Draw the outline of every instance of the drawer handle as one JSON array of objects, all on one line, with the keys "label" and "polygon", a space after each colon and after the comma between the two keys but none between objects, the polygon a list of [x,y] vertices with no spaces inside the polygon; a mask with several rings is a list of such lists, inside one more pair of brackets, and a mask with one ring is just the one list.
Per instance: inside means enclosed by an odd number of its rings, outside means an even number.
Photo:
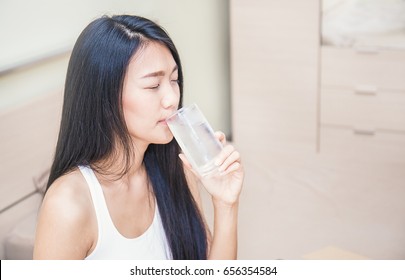
[{"label": "drawer handle", "polygon": [[371,129],[359,128],[354,128],[353,130],[354,134],[358,135],[373,136],[376,134],[375,130]]},{"label": "drawer handle", "polygon": [[373,86],[356,86],[354,92],[359,95],[370,95],[375,96],[377,93],[377,87]]}]

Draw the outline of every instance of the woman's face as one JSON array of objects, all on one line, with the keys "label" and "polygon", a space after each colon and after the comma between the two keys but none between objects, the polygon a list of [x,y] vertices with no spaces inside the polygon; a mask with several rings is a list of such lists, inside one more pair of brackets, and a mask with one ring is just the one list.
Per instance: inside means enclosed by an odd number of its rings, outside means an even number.
[{"label": "woman's face", "polygon": [[124,80],[123,93],[123,109],[125,121],[131,136],[136,144],[147,145],[152,143],[157,144],[165,144],[171,141],[173,137],[165,121],[167,117],[177,110],[180,98],[180,91],[178,81],[178,74],[177,65],[172,56],[168,48],[161,44],[154,42],[148,42],[145,46],[138,50],[131,60]]}]

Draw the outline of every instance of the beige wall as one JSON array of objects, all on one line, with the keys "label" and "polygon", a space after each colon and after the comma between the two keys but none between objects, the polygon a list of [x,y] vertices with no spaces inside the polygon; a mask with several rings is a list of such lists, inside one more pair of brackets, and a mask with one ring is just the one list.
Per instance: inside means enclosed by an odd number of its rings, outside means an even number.
[{"label": "beige wall", "polygon": [[[26,62],[71,48],[80,32],[90,20],[103,14],[129,13],[145,16],[159,22],[169,33],[177,45],[182,59],[185,76],[185,104],[196,102],[206,114],[214,129],[222,130],[230,135],[230,105],[228,41],[228,0],[196,0],[192,1],[182,0],[121,0],[117,1],[109,0],[60,0],[56,1],[48,0],[1,0],[0,5],[0,71]],[[11,107],[23,103],[28,99],[34,96],[40,95],[63,86],[67,63],[67,57],[61,57],[45,64],[0,76],[0,110],[6,110]]]}]

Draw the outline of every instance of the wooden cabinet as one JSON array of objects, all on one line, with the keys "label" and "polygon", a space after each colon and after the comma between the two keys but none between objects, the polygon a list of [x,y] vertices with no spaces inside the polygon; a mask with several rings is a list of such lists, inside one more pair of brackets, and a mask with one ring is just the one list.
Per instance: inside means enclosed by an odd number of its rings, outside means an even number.
[{"label": "wooden cabinet", "polygon": [[322,46],[321,51],[321,83],[322,87],[336,87],[353,89],[361,91],[396,90],[405,91],[405,51],[391,50],[382,50],[364,51],[353,48],[341,48],[329,46]]},{"label": "wooden cabinet", "polygon": [[[348,250],[372,259],[391,258],[403,258],[397,252],[398,244],[404,244],[404,235],[398,234],[404,227],[405,153],[405,67],[403,51],[362,51],[321,46],[321,0],[230,0],[231,29],[232,125],[234,143],[242,155],[246,172],[240,217],[240,257],[247,259],[298,259],[307,252],[316,251],[325,246],[332,248],[343,246]],[[269,215],[258,225],[253,215]],[[311,256],[315,258],[342,258],[341,252],[334,256]],[[383,244],[380,249],[374,244]]]},{"label": "wooden cabinet", "polygon": [[321,46],[320,21],[321,12],[319,0],[304,1],[296,0],[232,0],[230,4],[231,32],[231,80],[232,102],[232,129],[234,141],[240,149],[262,155],[268,152],[314,152],[365,159],[371,158],[405,161],[405,51],[391,50],[340,48],[329,46]]},{"label": "wooden cabinet", "polygon": [[405,161],[405,51],[391,50],[386,50],[367,52],[360,51],[353,49],[345,49],[323,46],[321,50],[320,103],[321,112],[320,117],[320,151],[327,153],[343,153],[350,154],[354,157],[360,157],[375,158],[379,160]]},{"label": "wooden cabinet", "polygon": [[304,152],[315,152],[317,143],[317,117],[319,45],[319,0],[302,1],[298,0],[230,0],[231,56],[232,125],[233,138],[241,151],[263,153],[282,150]]}]

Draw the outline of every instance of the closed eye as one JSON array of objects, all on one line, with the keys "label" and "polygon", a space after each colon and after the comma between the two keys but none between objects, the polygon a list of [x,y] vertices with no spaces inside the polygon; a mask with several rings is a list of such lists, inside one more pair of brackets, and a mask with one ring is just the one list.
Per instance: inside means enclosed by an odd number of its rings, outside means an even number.
[{"label": "closed eye", "polygon": [[148,89],[155,89],[159,88],[160,84],[158,84],[145,88]]}]

